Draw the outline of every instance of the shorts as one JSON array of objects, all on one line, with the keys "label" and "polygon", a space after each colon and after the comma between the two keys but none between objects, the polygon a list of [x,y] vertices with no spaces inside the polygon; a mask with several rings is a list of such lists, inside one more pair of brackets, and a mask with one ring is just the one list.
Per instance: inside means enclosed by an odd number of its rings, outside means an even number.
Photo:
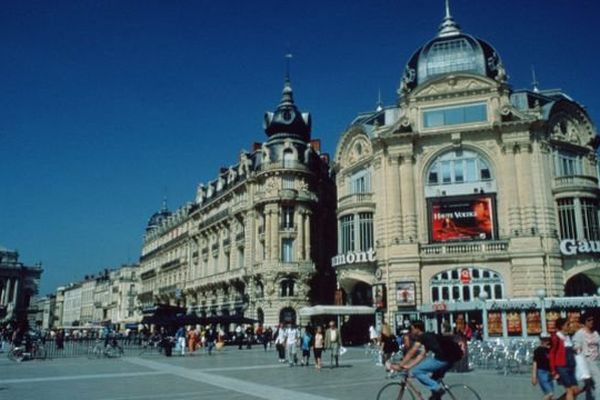
[{"label": "shorts", "polygon": [[577,386],[577,381],[575,377],[575,368],[571,367],[557,367],[556,369],[559,376],[559,382],[562,386],[567,387]]},{"label": "shorts", "polygon": [[537,369],[537,377],[539,385],[541,389],[545,395],[552,394],[554,390],[554,386],[552,377],[550,371],[541,369]]},{"label": "shorts", "polygon": [[322,354],[322,348],[314,348],[314,355],[315,359],[320,359]]}]

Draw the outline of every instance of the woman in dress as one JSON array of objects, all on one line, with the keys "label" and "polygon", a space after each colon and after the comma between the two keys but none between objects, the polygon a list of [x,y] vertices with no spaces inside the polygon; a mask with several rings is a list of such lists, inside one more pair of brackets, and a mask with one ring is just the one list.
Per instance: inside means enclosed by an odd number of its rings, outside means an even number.
[{"label": "woman in dress", "polygon": [[586,399],[594,398],[600,400],[600,369],[598,365],[600,358],[600,335],[594,329],[594,318],[591,314],[587,313],[581,315],[580,321],[582,326],[573,337],[574,348],[577,353],[584,356],[591,378],[585,380]]}]

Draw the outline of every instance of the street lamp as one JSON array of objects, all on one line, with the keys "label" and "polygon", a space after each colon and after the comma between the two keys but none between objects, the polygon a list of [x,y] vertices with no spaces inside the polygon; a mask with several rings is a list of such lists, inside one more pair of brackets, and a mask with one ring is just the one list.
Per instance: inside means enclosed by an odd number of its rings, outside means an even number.
[{"label": "street lamp", "polygon": [[545,298],[546,294],[545,289],[541,288],[541,289],[536,290],[536,293],[541,302],[541,318],[542,330],[541,334],[546,336],[547,332],[546,318],[545,305]]},{"label": "street lamp", "polygon": [[482,291],[479,295],[479,298],[482,302],[482,308],[483,330],[483,337],[484,341],[489,339],[488,328],[488,319],[487,314],[486,301],[488,298],[488,294],[486,291]]}]

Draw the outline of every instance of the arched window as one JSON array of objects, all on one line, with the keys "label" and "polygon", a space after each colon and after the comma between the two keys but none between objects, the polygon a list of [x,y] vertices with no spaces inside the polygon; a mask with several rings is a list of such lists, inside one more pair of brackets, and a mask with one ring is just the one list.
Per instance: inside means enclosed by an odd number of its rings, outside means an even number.
[{"label": "arched window", "polygon": [[472,182],[488,181],[492,179],[490,168],[486,160],[476,153],[471,151],[464,150],[449,151],[440,156],[434,161],[429,169],[427,176],[427,185],[434,185],[457,184]]},{"label": "arched window", "polygon": [[446,301],[472,301],[476,300],[480,297],[481,293],[485,291],[488,299],[501,299],[505,297],[504,281],[501,275],[493,271],[484,268],[474,267],[462,267],[440,272],[432,278],[430,283],[431,297],[431,302]]},{"label": "arched window", "polygon": [[290,149],[286,149],[283,153],[283,166],[286,167],[293,167],[295,162],[295,156],[294,152]]},{"label": "arched window", "polygon": [[280,289],[281,289],[280,293],[281,297],[293,297],[294,295],[294,284],[295,286],[294,280],[290,279],[286,279],[282,281],[281,280]]}]

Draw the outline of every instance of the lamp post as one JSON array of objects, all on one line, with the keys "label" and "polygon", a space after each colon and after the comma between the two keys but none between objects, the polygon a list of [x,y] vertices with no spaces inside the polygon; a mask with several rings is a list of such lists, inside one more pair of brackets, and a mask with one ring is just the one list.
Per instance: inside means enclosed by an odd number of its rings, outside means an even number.
[{"label": "lamp post", "polygon": [[547,333],[546,315],[545,304],[545,298],[546,294],[545,289],[541,288],[536,291],[536,293],[541,302],[541,313],[542,335],[546,335]]},{"label": "lamp post", "polygon": [[488,294],[486,291],[482,291],[479,295],[479,298],[482,302],[482,308],[483,330],[483,340],[487,340],[489,339],[488,326],[488,319],[487,314],[486,301],[488,298]]}]

